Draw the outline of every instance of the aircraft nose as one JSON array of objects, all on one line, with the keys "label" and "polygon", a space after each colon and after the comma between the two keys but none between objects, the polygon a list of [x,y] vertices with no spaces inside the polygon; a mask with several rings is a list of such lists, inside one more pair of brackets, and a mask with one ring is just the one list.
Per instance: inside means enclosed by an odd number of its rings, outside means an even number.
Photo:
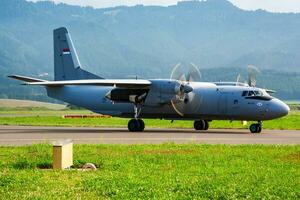
[{"label": "aircraft nose", "polygon": [[289,113],[290,109],[288,105],[278,99],[273,99],[272,102],[271,109],[270,109],[272,114],[274,118],[278,118],[286,116]]}]

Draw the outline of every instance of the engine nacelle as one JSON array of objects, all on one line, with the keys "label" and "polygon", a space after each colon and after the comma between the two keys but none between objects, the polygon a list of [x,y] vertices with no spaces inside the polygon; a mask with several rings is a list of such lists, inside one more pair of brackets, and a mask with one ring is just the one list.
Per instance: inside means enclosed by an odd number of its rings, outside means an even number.
[{"label": "engine nacelle", "polygon": [[181,95],[183,96],[186,93],[193,91],[193,88],[186,83],[182,83],[178,81],[174,80],[151,80],[151,84],[149,92],[145,101],[145,105],[152,106],[154,106],[166,104],[170,104],[171,100],[178,99],[179,99],[178,96]]},{"label": "engine nacelle", "polygon": [[149,89],[141,89],[131,88],[133,89],[117,88],[113,89],[105,95],[107,98],[115,102],[132,103],[143,103],[147,106],[154,106],[166,104],[170,104],[172,100],[175,101],[183,101],[185,94],[192,92],[193,88],[187,83],[180,82],[175,80],[155,80],[151,81],[151,85]]}]

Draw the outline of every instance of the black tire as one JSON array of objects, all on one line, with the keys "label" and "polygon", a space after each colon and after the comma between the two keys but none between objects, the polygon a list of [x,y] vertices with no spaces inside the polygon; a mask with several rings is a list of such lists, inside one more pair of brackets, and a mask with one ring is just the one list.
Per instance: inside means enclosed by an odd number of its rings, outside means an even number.
[{"label": "black tire", "polygon": [[137,120],[135,119],[131,119],[128,123],[128,129],[130,132],[134,132],[138,131],[139,124]]},{"label": "black tire", "polygon": [[261,133],[262,129],[262,127],[259,123],[258,125],[258,129],[257,133]]},{"label": "black tire", "polygon": [[128,123],[128,130],[131,132],[137,132],[142,131],[140,132],[144,131],[145,125],[143,121],[144,120],[138,119],[131,119]]},{"label": "black tire", "polygon": [[249,129],[250,129],[250,132],[253,133],[261,133],[262,129],[262,126],[259,124],[252,124]]},{"label": "black tire", "polygon": [[203,120],[198,120],[200,121],[195,121],[194,124],[194,129],[197,130],[204,130],[205,128],[205,121]]},{"label": "black tire", "polygon": [[209,128],[209,122],[205,120],[204,119],[204,123],[205,125],[204,130],[208,130]]},{"label": "black tire", "polygon": [[139,126],[139,130],[137,131],[142,131],[140,132],[144,131],[145,127],[145,124],[143,120],[141,119],[136,120],[138,121]]},{"label": "black tire", "polygon": [[257,132],[257,128],[256,124],[252,124],[249,128],[251,133],[256,133]]}]

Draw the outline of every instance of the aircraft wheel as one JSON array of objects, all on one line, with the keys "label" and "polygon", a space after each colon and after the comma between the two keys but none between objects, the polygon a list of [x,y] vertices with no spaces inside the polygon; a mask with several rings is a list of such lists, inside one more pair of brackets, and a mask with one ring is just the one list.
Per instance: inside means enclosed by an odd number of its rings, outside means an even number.
[{"label": "aircraft wheel", "polygon": [[198,120],[200,121],[195,121],[194,124],[194,129],[197,130],[205,130],[206,126],[205,120]]},{"label": "aircraft wheel", "polygon": [[130,132],[134,132],[138,131],[139,124],[137,120],[135,119],[131,119],[128,123],[128,129]]},{"label": "aircraft wheel", "polygon": [[252,124],[249,129],[250,129],[250,132],[253,133],[261,133],[262,129],[262,128],[261,124]]},{"label": "aircraft wheel", "polygon": [[258,132],[256,133],[261,133],[262,129],[262,124],[257,124],[258,128]]},{"label": "aircraft wheel", "polygon": [[145,124],[143,120],[142,119],[138,119],[139,127],[139,131],[144,131],[145,127]]},{"label": "aircraft wheel", "polygon": [[142,121],[144,120],[138,119],[131,119],[128,123],[128,130],[131,132],[137,132],[141,131],[142,132],[144,130],[145,126],[144,122]]},{"label": "aircraft wheel", "polygon": [[204,130],[208,130],[209,128],[209,122],[205,120],[204,119],[205,126]]}]

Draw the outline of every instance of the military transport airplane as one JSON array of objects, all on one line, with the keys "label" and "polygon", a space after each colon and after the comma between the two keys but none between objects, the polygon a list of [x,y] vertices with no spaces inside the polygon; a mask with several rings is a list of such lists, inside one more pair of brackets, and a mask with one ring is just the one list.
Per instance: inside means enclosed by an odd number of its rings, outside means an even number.
[{"label": "military transport airplane", "polygon": [[[105,79],[82,69],[70,35],[67,29],[63,27],[54,30],[54,69],[55,81],[50,81],[16,75],[8,76],[11,78],[17,79],[25,82],[26,85],[34,85],[43,86],[46,88],[48,96],[68,103],[88,109],[94,112],[118,117],[131,118],[128,123],[128,131],[144,131],[145,125],[142,118],[153,118],[169,120],[193,120],[195,130],[208,130],[211,120],[221,120],[258,121],[250,126],[251,133],[260,133],[262,129],[262,121],[275,119],[287,115],[290,109],[286,104],[270,95],[272,91],[255,87],[255,81],[250,76],[248,84],[238,82],[196,82],[191,79],[196,79],[194,73],[190,72],[187,75],[183,74],[178,75],[179,64],[174,69],[170,79],[155,79],[151,80],[139,79]],[[200,72],[195,67],[196,74]]]}]

